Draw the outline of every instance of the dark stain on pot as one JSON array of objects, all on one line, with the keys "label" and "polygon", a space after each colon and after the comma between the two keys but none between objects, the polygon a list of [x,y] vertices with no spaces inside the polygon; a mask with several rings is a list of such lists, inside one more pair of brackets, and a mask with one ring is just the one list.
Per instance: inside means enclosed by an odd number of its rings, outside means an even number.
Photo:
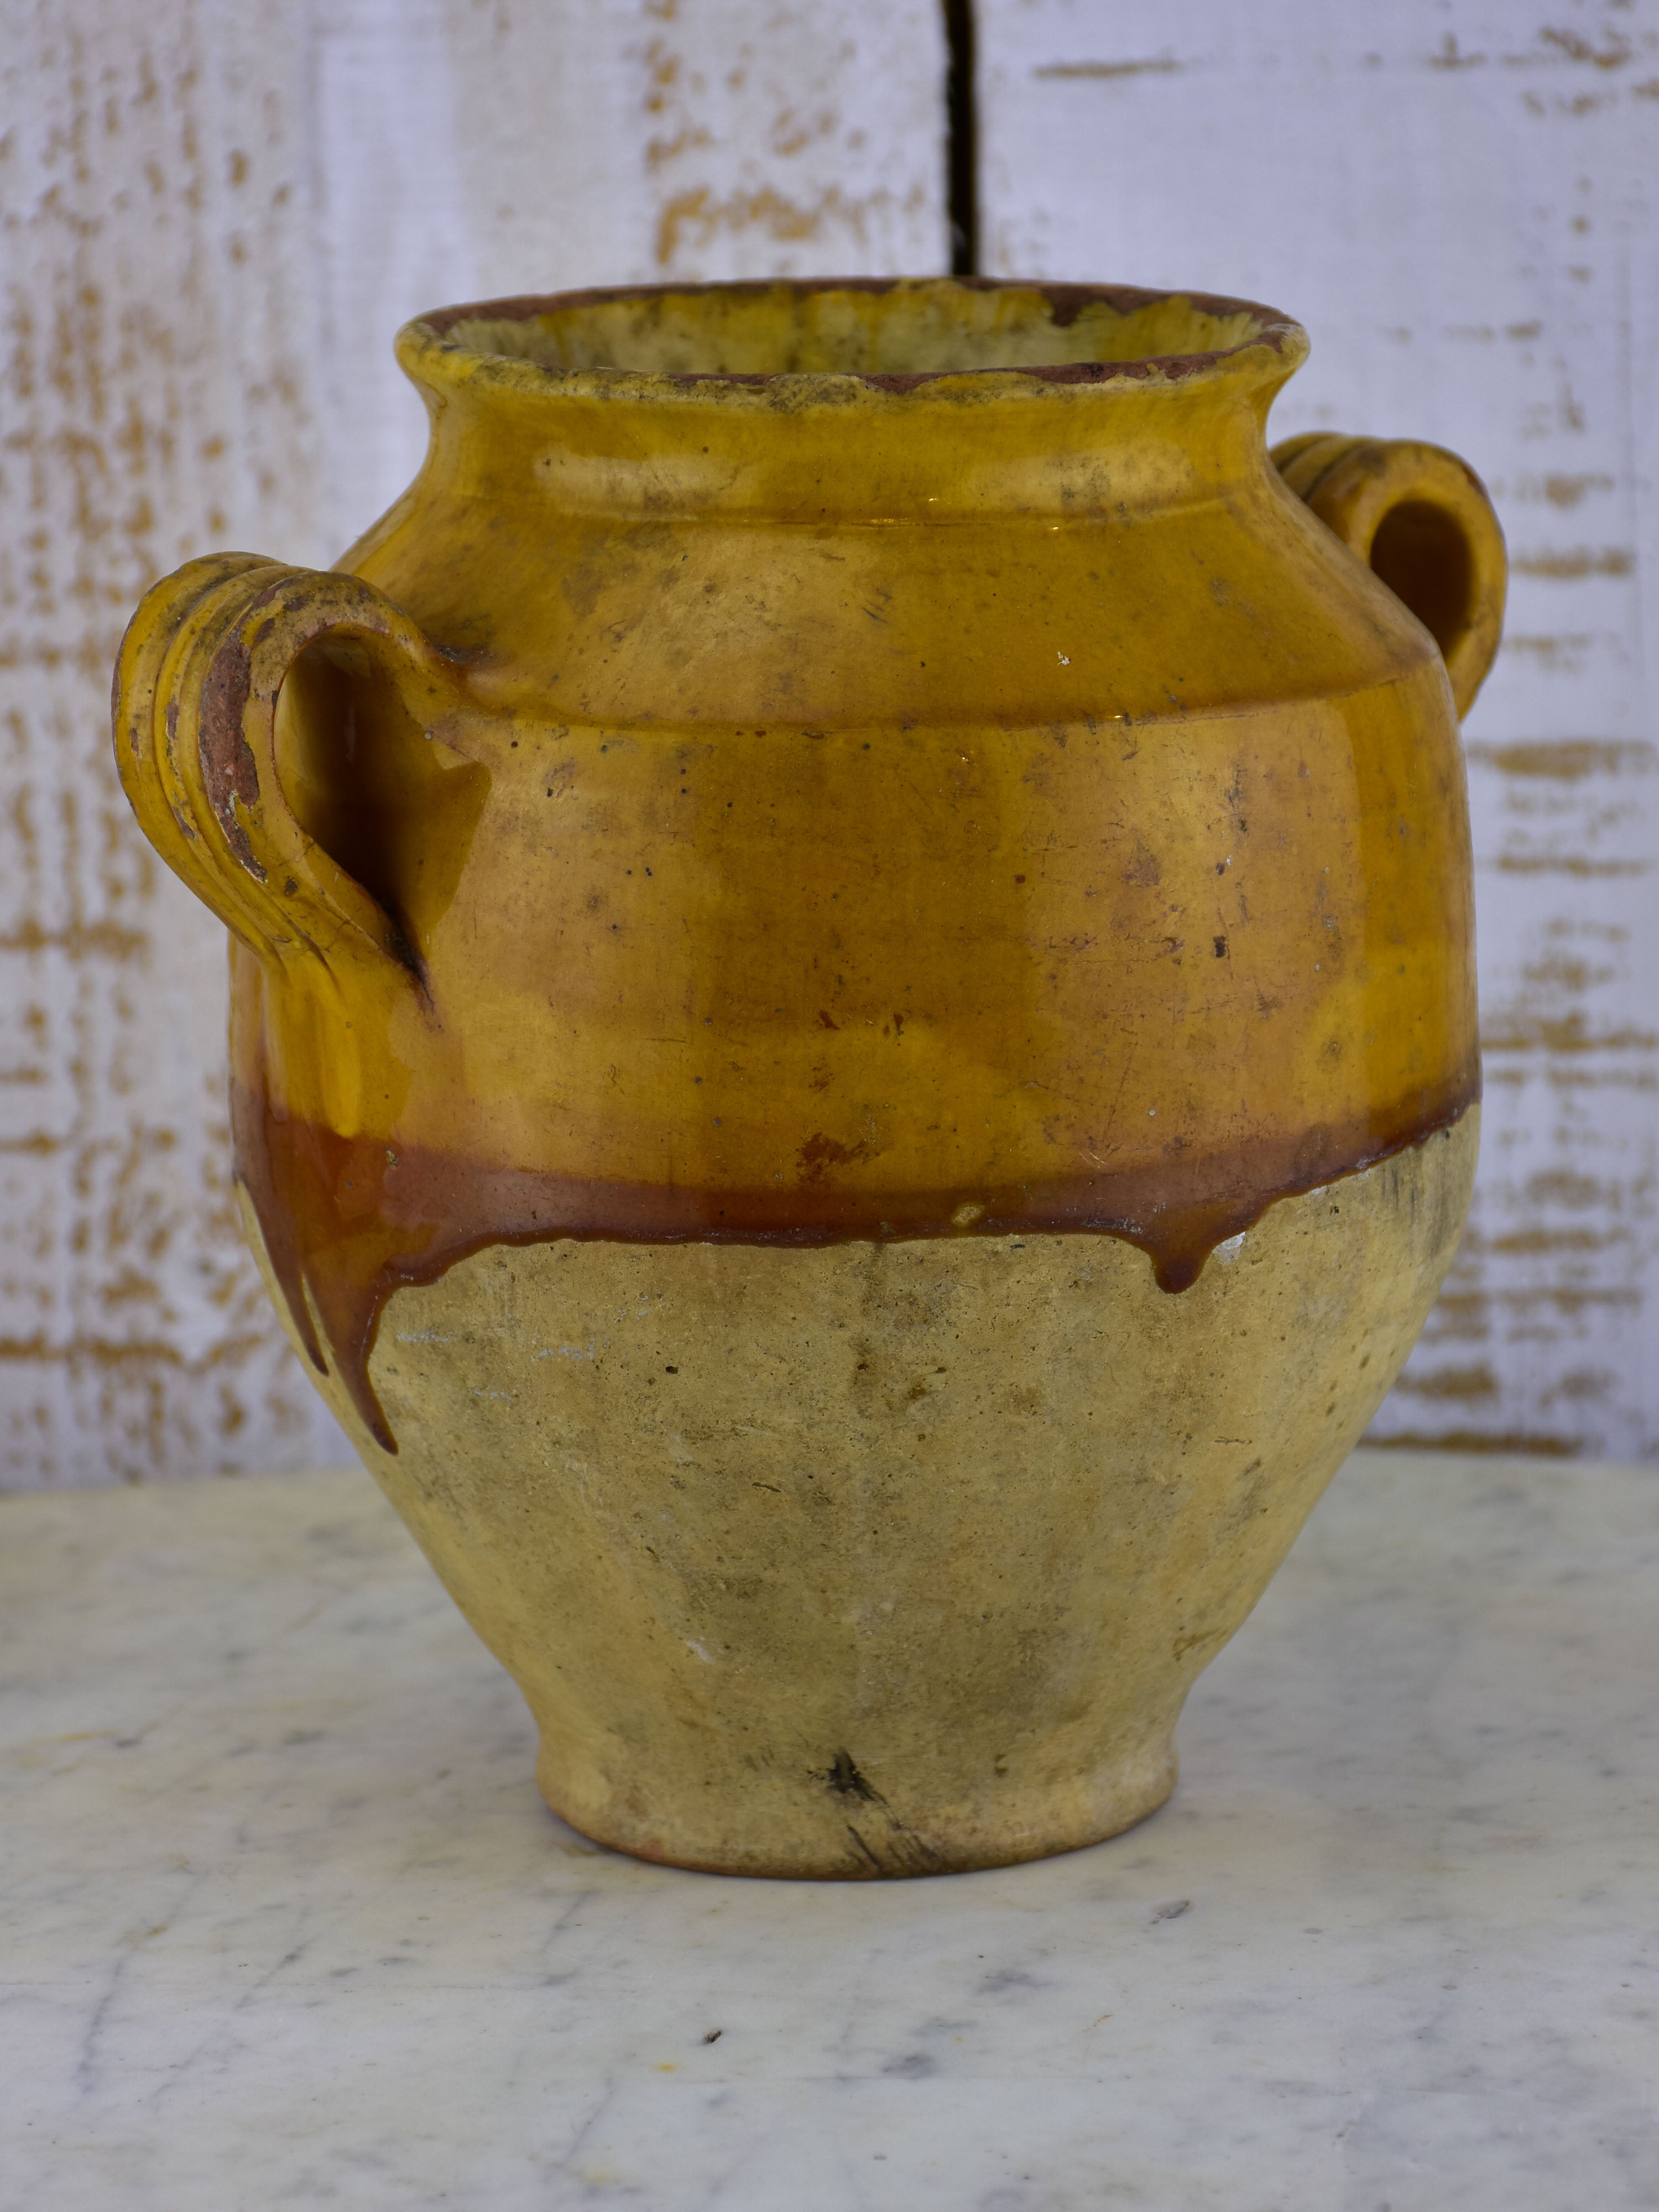
[{"label": "dark stain on pot", "polygon": [[885,1876],[926,1874],[938,1870],[940,1861],[937,1850],[896,1815],[886,1798],[865,1778],[848,1750],[836,1751],[828,1769],[817,1778],[824,1781],[834,1796],[869,1807],[872,1815],[885,1819],[888,1833],[874,1840],[849,1821],[846,1832],[857,1853],[860,1869]]},{"label": "dark stain on pot", "polygon": [[868,1156],[868,1143],[861,1140],[849,1146],[823,1133],[814,1133],[799,1149],[797,1156],[801,1178],[808,1183],[821,1183],[829,1167],[854,1164]]},{"label": "dark stain on pot", "polygon": [[848,1752],[843,1749],[836,1753],[824,1778],[832,1791],[842,1796],[869,1802],[882,1802],[879,1795],[866,1779]]},{"label": "dark stain on pot", "polygon": [[887,1871],[882,1862],[867,1844],[858,1830],[849,1823],[847,1827],[847,1832],[862,1862],[876,1875],[884,1875]]}]

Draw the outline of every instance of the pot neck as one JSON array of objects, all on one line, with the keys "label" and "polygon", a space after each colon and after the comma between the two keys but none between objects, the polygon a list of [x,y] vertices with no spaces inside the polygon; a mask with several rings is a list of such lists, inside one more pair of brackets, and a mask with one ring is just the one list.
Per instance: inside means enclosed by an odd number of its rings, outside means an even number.
[{"label": "pot neck", "polygon": [[1265,464],[1264,421],[1273,391],[1095,392],[1057,404],[942,393],[873,407],[863,397],[818,398],[739,416],[727,410],[574,397],[538,400],[476,388],[445,392],[423,387],[434,424],[426,476],[428,489],[480,498],[544,501],[562,510],[633,519],[744,515],[776,521],[910,524],[999,514],[1060,520],[1143,514],[1205,501],[1261,475]]}]

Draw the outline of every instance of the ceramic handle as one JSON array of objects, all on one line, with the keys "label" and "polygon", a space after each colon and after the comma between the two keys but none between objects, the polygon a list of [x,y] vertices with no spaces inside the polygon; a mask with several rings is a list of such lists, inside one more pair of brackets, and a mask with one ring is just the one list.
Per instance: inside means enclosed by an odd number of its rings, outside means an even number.
[{"label": "ceramic handle", "polygon": [[419,961],[396,921],[304,829],[283,791],[276,761],[276,702],[284,678],[304,648],[325,638],[344,637],[391,672],[412,712],[428,720],[453,701],[454,673],[418,627],[374,587],[355,576],[289,568],[251,555],[222,554],[195,560],[155,585],[139,605],[124,638],[114,679],[114,744],[123,784],[144,833],[174,871],[261,960],[390,961],[420,980]]},{"label": "ceramic handle", "polygon": [[1288,440],[1273,449],[1272,458],[1288,487],[1389,587],[1433,635],[1441,650],[1460,717],[1468,712],[1495,657],[1501,632],[1507,580],[1507,560],[1501,527],[1480,480],[1457,456],[1439,447],[1412,441],[1377,441],[1316,432]]}]

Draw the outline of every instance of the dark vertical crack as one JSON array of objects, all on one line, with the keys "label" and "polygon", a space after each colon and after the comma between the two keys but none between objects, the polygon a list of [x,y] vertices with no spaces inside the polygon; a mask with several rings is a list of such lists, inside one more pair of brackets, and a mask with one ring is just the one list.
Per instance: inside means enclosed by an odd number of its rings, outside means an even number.
[{"label": "dark vertical crack", "polygon": [[943,0],[948,56],[946,82],[947,179],[952,275],[970,276],[979,272],[978,167],[975,40],[972,0]]}]

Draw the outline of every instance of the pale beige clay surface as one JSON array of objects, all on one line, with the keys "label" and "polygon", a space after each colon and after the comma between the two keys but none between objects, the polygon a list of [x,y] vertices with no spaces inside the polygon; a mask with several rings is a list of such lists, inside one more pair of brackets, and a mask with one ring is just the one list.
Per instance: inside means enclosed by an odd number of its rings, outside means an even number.
[{"label": "pale beige clay surface", "polygon": [[1191,1682],[1245,1618],[1411,1348],[1454,1252],[1474,1178],[1479,1111],[1449,1130],[1352,1177],[1274,1205],[1179,1296],[1160,1292],[1144,1255],[1110,1237],[1075,1233],[786,1248],[576,1242],[486,1249],[428,1286],[399,1291],[384,1310],[370,1374],[400,1449],[380,1451],[331,1379],[325,1395],[473,1626],[520,1682],[540,1725],[543,1794],[579,1829],[630,1852],[737,1873],[857,1877],[1001,1864],[1098,1840],[1150,1814],[1174,1786],[1173,1727]]}]

